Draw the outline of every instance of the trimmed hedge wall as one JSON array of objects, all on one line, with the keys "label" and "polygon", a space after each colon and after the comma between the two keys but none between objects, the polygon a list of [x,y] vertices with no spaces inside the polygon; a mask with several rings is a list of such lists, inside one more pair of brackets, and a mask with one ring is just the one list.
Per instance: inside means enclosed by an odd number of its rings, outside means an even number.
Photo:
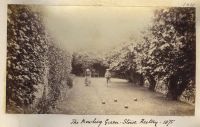
[{"label": "trimmed hedge wall", "polygon": [[61,95],[61,91],[65,88],[65,90],[72,86],[72,82],[70,78],[69,74],[71,70],[71,55],[67,52],[57,47],[54,42],[47,33],[43,24],[42,23],[42,19],[40,13],[32,11],[31,7],[27,6],[17,5],[9,5],[8,8],[7,33],[7,64],[6,99],[6,109],[8,113],[48,113],[49,108],[54,105]]}]

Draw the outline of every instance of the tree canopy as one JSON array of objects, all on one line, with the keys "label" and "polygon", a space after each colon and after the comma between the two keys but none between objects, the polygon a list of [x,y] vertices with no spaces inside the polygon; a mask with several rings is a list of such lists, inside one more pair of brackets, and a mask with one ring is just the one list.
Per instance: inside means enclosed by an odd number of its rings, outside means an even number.
[{"label": "tree canopy", "polygon": [[157,9],[154,13],[153,24],[146,30],[142,33],[141,40],[136,40],[135,45],[131,44],[125,45],[119,50],[112,53],[109,60],[111,69],[121,74],[126,73],[129,75],[131,74],[127,72],[142,74],[143,79],[147,79],[149,83],[149,89],[154,90],[159,80],[163,80],[165,82],[161,85],[165,85],[168,89],[167,96],[173,99],[178,99],[185,90],[189,87],[194,86],[195,78],[195,50],[196,46],[195,23],[195,8],[191,8],[171,8]]}]

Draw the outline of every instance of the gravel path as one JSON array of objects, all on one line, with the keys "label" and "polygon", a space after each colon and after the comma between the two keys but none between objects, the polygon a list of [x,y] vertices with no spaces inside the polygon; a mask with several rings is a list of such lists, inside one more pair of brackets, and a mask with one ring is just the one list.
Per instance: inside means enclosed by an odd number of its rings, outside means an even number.
[{"label": "gravel path", "polygon": [[[76,77],[74,83],[74,85],[68,97],[61,102],[57,106],[59,110],[55,112],[61,114],[84,115],[194,115],[194,106],[182,102],[167,100],[165,99],[162,94],[157,93],[148,91],[146,88],[140,87],[135,86],[125,80],[117,79],[112,79],[112,80],[108,87],[106,87],[106,82],[104,78],[93,78],[90,86],[84,86],[84,78]],[[106,104],[102,104],[103,101]],[[117,102],[114,101],[116,98]],[[134,99],[137,98],[137,101]],[[127,108],[124,107],[127,106]]]}]

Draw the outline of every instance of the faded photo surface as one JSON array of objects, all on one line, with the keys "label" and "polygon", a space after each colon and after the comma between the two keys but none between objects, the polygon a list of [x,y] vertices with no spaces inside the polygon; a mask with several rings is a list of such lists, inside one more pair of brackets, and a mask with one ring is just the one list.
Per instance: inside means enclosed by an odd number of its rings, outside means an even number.
[{"label": "faded photo surface", "polygon": [[196,86],[195,82],[196,48],[195,7],[118,7],[96,6],[63,6],[19,5],[9,4],[7,10],[7,63],[6,86],[6,112],[12,114],[56,114],[79,115],[146,115],[169,116],[193,116],[195,111],[195,96]]}]

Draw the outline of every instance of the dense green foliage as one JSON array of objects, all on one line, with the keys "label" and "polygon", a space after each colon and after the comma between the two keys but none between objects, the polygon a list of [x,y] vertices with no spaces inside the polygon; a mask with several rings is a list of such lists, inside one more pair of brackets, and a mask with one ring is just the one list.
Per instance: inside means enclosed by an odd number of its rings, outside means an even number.
[{"label": "dense green foliage", "polygon": [[[33,12],[29,6],[14,5],[10,5],[8,8],[8,25],[7,30],[8,34],[7,39],[7,69],[6,100],[7,112],[25,113],[36,112],[44,112],[44,108],[46,111],[50,107],[49,102],[53,105],[56,101],[60,95],[59,92],[65,88],[71,87],[72,83],[68,73],[71,71],[71,58],[70,54],[66,52],[61,50],[55,45],[53,41],[46,32],[41,17],[39,13]],[[41,100],[44,102],[48,102],[41,106]]]},{"label": "dense green foliage", "polygon": [[33,11],[30,6],[14,5],[8,5],[7,38],[7,64],[6,99],[7,112],[26,113],[34,112],[35,113],[48,113],[51,108],[55,107],[56,101],[65,96],[68,89],[72,87],[72,80],[70,76],[70,72],[77,75],[82,76],[88,67],[92,72],[93,76],[104,76],[105,72],[105,69],[109,67],[113,73],[112,76],[123,78],[141,86],[148,86],[151,91],[167,91],[165,93],[167,97],[175,100],[180,98],[181,96],[193,101],[194,101],[195,91],[195,81],[196,43],[195,20],[195,8],[168,8],[156,10],[154,13],[153,24],[149,28],[149,29],[142,33],[141,39],[134,42],[127,42],[120,47],[109,52],[107,56],[104,58],[100,55],[88,52],[74,52],[72,55],[68,52],[56,46],[55,42],[46,31],[40,13]]},{"label": "dense green foliage", "polygon": [[73,73],[80,76],[84,75],[84,73],[87,68],[91,70],[92,72],[92,76],[104,76],[105,70],[108,66],[108,65],[105,59],[102,57],[94,53],[90,52],[84,52],[78,53],[80,52],[74,52],[72,56],[73,56],[72,61],[72,73]]},{"label": "dense green foliage", "polygon": [[[166,8],[164,9],[156,10],[153,20],[153,25],[147,31],[143,32],[142,39],[134,43],[135,45],[132,44],[126,45],[119,52],[115,52],[110,58],[112,70],[122,74],[126,73],[130,76],[128,72],[137,73],[141,74],[144,77],[140,80],[147,80],[149,84],[149,89],[154,91],[158,84],[167,89],[167,97],[174,99],[178,99],[185,91],[189,91],[190,95],[194,96],[195,82],[195,41],[195,8]],[[159,81],[162,81],[162,84],[159,84]]]},{"label": "dense green foliage", "polygon": [[143,76],[139,73],[137,72],[136,67],[136,63],[135,58],[136,58],[133,47],[134,47],[133,44],[126,44],[124,43],[122,47],[114,49],[114,50],[108,53],[107,59],[110,66],[111,71],[114,72],[113,75],[115,77],[124,78],[130,81],[131,82],[139,84],[139,85],[143,85]]}]

